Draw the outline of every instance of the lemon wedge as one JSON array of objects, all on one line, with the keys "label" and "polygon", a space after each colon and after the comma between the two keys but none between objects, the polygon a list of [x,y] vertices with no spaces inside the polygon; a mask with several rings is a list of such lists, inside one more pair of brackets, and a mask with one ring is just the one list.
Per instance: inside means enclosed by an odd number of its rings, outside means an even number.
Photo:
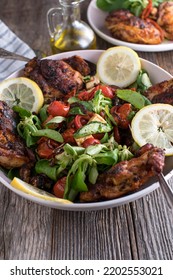
[{"label": "lemon wedge", "polygon": [[115,85],[121,87],[126,87],[133,83],[136,79],[141,69],[141,64],[140,59],[137,53],[133,50],[127,47],[121,46],[117,46],[119,47],[113,47],[108,49],[102,53],[98,60],[97,65],[97,75],[100,80],[104,83],[110,85]]},{"label": "lemon wedge", "polygon": [[134,117],[131,124],[131,131],[135,142],[140,146],[147,144],[145,143],[150,143],[156,146],[165,150],[165,155],[169,156],[173,154],[173,106],[168,104],[153,104],[145,107],[138,111]]},{"label": "lemon wedge", "polygon": [[39,113],[38,112],[43,105],[44,99],[43,94],[41,90],[37,84],[33,81],[27,78],[23,77],[18,77],[20,78],[13,78],[5,80],[4,81],[0,83],[0,100],[5,101],[11,108],[16,105],[17,105],[31,112]]},{"label": "lemon wedge", "polygon": [[31,185],[16,177],[14,177],[10,184],[15,188],[19,190],[32,196],[43,199],[48,201],[52,201],[60,203],[73,203],[69,201],[64,199],[58,198],[51,194],[43,190],[37,188]]}]

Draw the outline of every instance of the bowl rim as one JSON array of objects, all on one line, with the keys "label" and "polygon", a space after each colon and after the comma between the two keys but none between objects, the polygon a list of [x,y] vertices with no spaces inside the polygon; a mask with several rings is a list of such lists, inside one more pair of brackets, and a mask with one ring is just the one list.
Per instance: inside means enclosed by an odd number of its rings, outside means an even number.
[{"label": "bowl rim", "polygon": [[[0,175],[0,182],[15,193],[22,197],[26,199],[34,202],[38,204],[57,209],[61,210],[80,211],[86,211],[101,210],[115,207],[129,203],[145,196],[152,192],[159,187],[159,183],[157,181],[150,185],[144,188],[130,194],[123,196],[119,198],[108,200],[96,202],[86,203],[69,203],[69,204],[51,201],[36,197],[14,188],[10,185],[10,181],[1,170]],[[91,53],[94,55],[100,55],[104,50],[100,50],[79,50],[61,53],[53,55],[48,56],[42,59],[59,59],[72,56],[73,55],[79,55],[84,57]],[[171,79],[173,76],[165,70],[153,63],[145,59],[140,58],[141,62],[157,69],[163,73]],[[7,79],[11,78],[16,77],[21,74],[23,67],[16,71],[6,78]],[[173,174],[172,170],[167,174],[165,176],[168,180]]]}]

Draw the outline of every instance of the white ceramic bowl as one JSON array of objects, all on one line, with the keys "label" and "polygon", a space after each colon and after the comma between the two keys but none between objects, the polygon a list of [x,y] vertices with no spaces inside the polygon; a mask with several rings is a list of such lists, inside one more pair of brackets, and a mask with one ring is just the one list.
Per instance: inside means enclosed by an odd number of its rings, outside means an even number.
[{"label": "white ceramic bowl", "polygon": [[[19,195],[27,199],[42,205],[54,208],[66,210],[77,211],[83,211],[104,209],[114,207],[131,202],[140,198],[148,194],[156,189],[159,185],[157,182],[157,178],[154,178],[147,184],[141,189],[138,191],[120,198],[115,199],[107,201],[90,203],[78,203],[66,204],[49,201],[35,197],[18,190],[14,188],[10,185],[10,180],[0,171],[0,182],[5,185],[5,186]],[[143,68],[148,71],[150,77],[153,84],[160,82],[164,80],[168,80],[173,77],[167,72],[158,66],[148,61],[141,59],[142,67]],[[63,53],[51,56],[46,58],[55,60],[56,59],[60,59],[69,57],[73,55],[79,55],[84,58],[92,62],[96,63],[99,57],[103,51],[101,50],[83,50],[81,51],[75,51]],[[164,170],[164,174],[167,180],[169,178],[173,175],[172,168],[173,164],[172,163],[172,157],[168,157],[166,160],[166,164]],[[22,76],[22,70],[20,70],[11,75],[10,78],[15,77]]]}]

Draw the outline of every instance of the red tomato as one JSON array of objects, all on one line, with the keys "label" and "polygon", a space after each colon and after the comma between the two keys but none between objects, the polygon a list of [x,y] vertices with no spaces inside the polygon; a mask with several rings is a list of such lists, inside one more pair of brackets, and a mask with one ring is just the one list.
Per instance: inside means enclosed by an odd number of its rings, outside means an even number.
[{"label": "red tomato", "polygon": [[118,108],[117,112],[122,114],[128,116],[131,111],[132,111],[132,107],[131,104],[127,103],[126,103],[122,105]]},{"label": "red tomato", "polygon": [[65,130],[62,134],[63,138],[65,143],[76,144],[76,142],[73,136],[73,135],[76,130],[73,128],[69,128]]},{"label": "red tomato", "polygon": [[93,137],[96,139],[100,140],[104,137],[104,133],[95,133],[97,134],[93,134]]},{"label": "red tomato", "polygon": [[38,142],[37,152],[40,158],[45,158],[47,159],[52,157],[54,153],[54,150],[60,145],[57,142],[51,139],[45,138],[47,137],[42,137]]},{"label": "red tomato", "polygon": [[92,137],[86,139],[82,144],[83,147],[86,148],[91,145],[101,144],[100,143],[100,141],[99,140],[94,138],[95,137],[90,136]]},{"label": "red tomato", "polygon": [[67,176],[63,177],[57,181],[53,187],[53,190],[52,191],[55,196],[59,198],[63,198],[64,194],[64,192],[66,181],[66,177]]},{"label": "red tomato", "polygon": [[132,110],[131,105],[132,104],[127,103],[123,104],[119,109],[118,107],[119,123],[120,127],[125,128],[123,129],[127,129],[128,128],[130,124],[130,120],[128,118],[129,115]]},{"label": "red tomato", "polygon": [[89,91],[82,91],[84,92],[80,92],[77,97],[81,100],[83,101],[87,101],[91,100],[94,96],[95,93],[91,91],[87,92]]},{"label": "red tomato", "polygon": [[114,96],[114,91],[111,87],[106,85],[101,85],[101,84],[97,86],[91,91],[95,94],[97,90],[101,90],[103,95],[108,98],[112,99]]},{"label": "red tomato", "polygon": [[79,129],[80,128],[87,123],[90,118],[90,116],[88,115],[76,115],[74,121],[74,122],[76,129]]},{"label": "red tomato", "polygon": [[53,152],[53,151],[52,149],[48,147],[47,143],[43,143],[39,144],[37,151],[38,154],[40,158],[50,158],[52,156]]},{"label": "red tomato", "polygon": [[66,104],[60,101],[54,101],[51,103],[50,104],[47,109],[48,114],[54,116],[52,117],[59,116],[66,117],[69,111],[70,107],[70,105],[68,104]]}]

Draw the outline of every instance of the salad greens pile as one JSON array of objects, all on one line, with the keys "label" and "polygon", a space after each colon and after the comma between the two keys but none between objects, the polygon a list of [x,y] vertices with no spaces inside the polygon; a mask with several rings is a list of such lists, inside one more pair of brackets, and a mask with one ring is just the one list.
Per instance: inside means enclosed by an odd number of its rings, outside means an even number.
[{"label": "salad greens pile", "polygon": [[[126,9],[128,10],[136,16],[140,16],[143,10],[147,7],[148,3],[148,0],[97,0],[96,3],[98,7],[99,8],[104,11],[109,12],[113,11],[114,10]],[[156,7],[161,3],[167,1],[165,0],[153,0],[153,6]]]},{"label": "salad greens pile", "polygon": [[[125,144],[120,145],[116,142],[114,136],[114,128],[117,124],[110,110],[115,106],[113,99],[104,95],[102,89],[97,89],[91,99],[87,101],[81,100],[77,95],[68,99],[69,111],[67,117],[59,116],[55,116],[48,121],[48,105],[44,105],[41,109],[38,115],[30,112],[18,106],[14,106],[13,110],[18,113],[19,119],[17,129],[20,136],[25,140],[27,147],[31,148],[35,152],[37,160],[32,172],[35,174],[45,174],[54,184],[61,178],[66,177],[66,183],[64,193],[64,198],[69,200],[74,201],[80,192],[87,191],[87,184],[95,184],[99,174],[109,169],[118,162],[131,159],[134,155]],[[146,71],[142,70],[139,73],[136,82],[129,87],[137,90],[129,89],[117,89],[116,96],[120,99],[131,104],[133,109],[128,116],[129,121],[133,117],[136,111],[151,103],[142,93],[145,90],[152,84]],[[86,112],[92,112],[92,115],[100,117],[104,122],[92,118],[76,130],[73,135],[76,141],[79,139],[101,133],[102,137],[97,145],[91,144],[85,147],[74,144],[65,143],[61,131],[62,124],[66,127],[69,122],[74,121],[76,116],[86,116]],[[40,158],[37,153],[38,145],[38,141],[43,137],[51,139],[58,143],[58,152],[51,158]],[[105,112],[105,118],[101,117],[101,112]],[[12,171],[8,172],[12,177]]]},{"label": "salad greens pile", "polygon": [[48,177],[56,182],[66,169],[68,170],[64,198],[69,200],[74,201],[79,192],[87,191],[86,179],[90,184],[95,184],[100,171],[104,171],[114,165],[118,162],[131,159],[133,155],[125,145],[124,146],[118,145],[115,141],[113,136],[111,136],[106,143],[95,145],[89,146],[86,148],[71,145],[66,143],[63,147],[63,152],[55,156],[55,163],[53,167],[50,167],[50,161],[45,159],[38,160],[36,164],[35,169],[38,174],[46,173]]}]

